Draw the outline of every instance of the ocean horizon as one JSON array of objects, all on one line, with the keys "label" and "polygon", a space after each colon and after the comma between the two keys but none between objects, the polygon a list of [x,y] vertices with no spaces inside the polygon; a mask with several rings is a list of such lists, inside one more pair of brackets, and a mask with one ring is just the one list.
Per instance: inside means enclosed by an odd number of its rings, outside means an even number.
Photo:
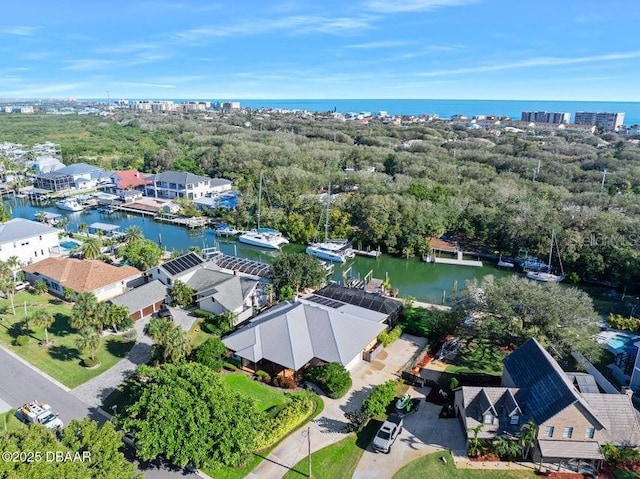
[{"label": "ocean horizon", "polygon": [[[469,117],[480,115],[506,116],[514,120],[519,120],[523,111],[541,111],[570,113],[572,123],[576,112],[585,111],[625,113],[624,126],[640,124],[640,102],[600,101],[516,100],[486,100],[452,99],[439,100],[423,99],[187,99],[167,98],[163,99],[135,98],[128,101],[142,100],[183,102],[190,101],[209,101],[213,102],[238,101],[242,107],[254,109],[267,108],[272,109],[305,110],[313,112],[325,112],[334,111],[342,113],[356,113],[367,112],[376,113],[384,111],[391,115],[423,115],[434,114],[443,119],[449,119],[455,115],[464,115]],[[87,99],[87,101],[107,101],[106,97],[101,99]]]}]

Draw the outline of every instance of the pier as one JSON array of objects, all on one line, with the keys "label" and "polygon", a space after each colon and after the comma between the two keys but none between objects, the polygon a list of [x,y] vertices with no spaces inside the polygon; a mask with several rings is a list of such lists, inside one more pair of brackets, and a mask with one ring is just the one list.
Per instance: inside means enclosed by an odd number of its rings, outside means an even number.
[{"label": "pier", "polygon": [[180,217],[176,215],[172,215],[163,213],[153,216],[156,221],[171,223],[178,225],[185,226],[191,229],[204,227],[209,224],[209,219],[205,217],[189,217],[191,218]]},{"label": "pier", "polygon": [[380,250],[368,250],[354,249],[352,250],[356,255],[363,256],[377,258],[382,254]]}]

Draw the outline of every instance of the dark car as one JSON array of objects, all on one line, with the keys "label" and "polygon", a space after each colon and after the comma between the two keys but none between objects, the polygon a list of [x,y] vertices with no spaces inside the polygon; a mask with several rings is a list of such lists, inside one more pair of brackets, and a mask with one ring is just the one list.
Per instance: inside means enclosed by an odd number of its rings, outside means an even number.
[{"label": "dark car", "polygon": [[168,307],[164,306],[158,311],[158,317],[172,319],[172,314]]}]

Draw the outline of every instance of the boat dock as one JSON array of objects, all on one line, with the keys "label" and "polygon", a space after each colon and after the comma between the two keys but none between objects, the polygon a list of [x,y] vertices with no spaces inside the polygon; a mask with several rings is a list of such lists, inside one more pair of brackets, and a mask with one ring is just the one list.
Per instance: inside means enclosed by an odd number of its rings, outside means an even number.
[{"label": "boat dock", "polygon": [[363,256],[377,258],[382,254],[380,250],[366,250],[354,249],[352,250],[356,255]]},{"label": "boat dock", "polygon": [[155,215],[154,218],[156,221],[172,223],[178,225],[185,226],[191,229],[195,228],[206,227],[209,223],[209,219],[205,217],[194,217],[186,218],[168,214],[164,213]]},{"label": "boat dock", "polygon": [[463,259],[463,255],[460,251],[457,258],[449,258],[437,257],[433,255],[423,255],[423,261],[436,264],[444,264],[464,266],[480,267],[484,266],[483,265],[482,261],[475,260],[471,260]]}]

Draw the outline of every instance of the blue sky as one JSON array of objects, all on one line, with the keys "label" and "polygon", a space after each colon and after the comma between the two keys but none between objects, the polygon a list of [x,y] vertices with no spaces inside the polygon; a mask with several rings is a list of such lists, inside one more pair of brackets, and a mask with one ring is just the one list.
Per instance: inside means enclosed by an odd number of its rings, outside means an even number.
[{"label": "blue sky", "polygon": [[277,99],[284,98],[413,98],[597,100],[639,101],[640,55],[640,2],[621,0],[323,0],[306,1],[290,0],[183,1],[179,0],[18,0],[4,3],[0,25],[0,98],[30,97],[90,97],[141,98]]}]

